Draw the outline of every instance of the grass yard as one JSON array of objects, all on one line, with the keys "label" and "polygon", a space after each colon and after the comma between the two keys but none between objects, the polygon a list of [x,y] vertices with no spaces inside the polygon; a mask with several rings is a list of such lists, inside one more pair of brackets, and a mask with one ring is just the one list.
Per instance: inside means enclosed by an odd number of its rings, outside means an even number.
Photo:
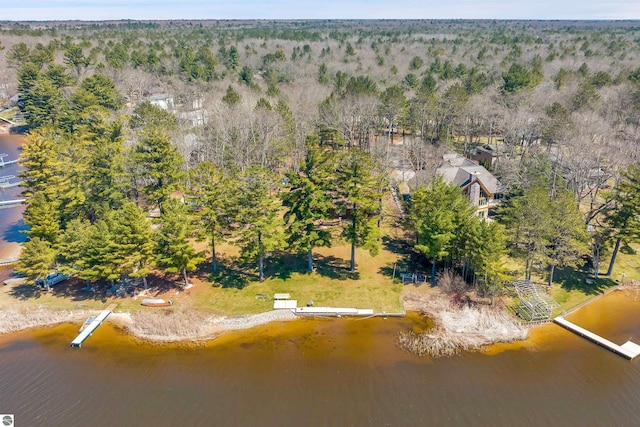
[{"label": "grass yard", "polygon": [[[396,223],[396,214],[386,199],[381,252],[373,258],[368,252],[356,249],[356,269],[354,273],[349,272],[350,246],[344,242],[336,241],[333,247],[314,249],[314,273],[307,273],[306,254],[294,255],[286,253],[273,253],[265,262],[265,280],[259,283],[256,264],[247,265],[240,261],[238,248],[229,244],[219,243],[217,247],[219,262],[219,272],[213,276],[211,272],[209,246],[205,243],[196,243],[196,250],[208,252],[208,261],[201,264],[198,271],[189,273],[189,281],[196,285],[186,290],[182,290],[180,275],[151,275],[148,279],[151,290],[146,296],[173,300],[176,308],[215,314],[230,315],[251,314],[273,310],[273,293],[289,293],[302,307],[312,300],[316,306],[346,307],[372,309],[376,312],[398,313],[404,310],[400,301],[402,285],[392,280],[394,265],[398,262],[398,268],[406,268],[406,258],[403,254],[403,233]],[[87,310],[100,309],[112,302],[118,303],[117,311],[154,310],[140,306],[140,298],[105,296],[106,284],[98,284],[96,293],[84,291],[85,283],[78,279],[72,279],[55,286],[51,292],[38,291],[32,284],[5,286],[0,291],[0,307],[19,303],[32,307],[40,306],[60,310],[83,309]]]},{"label": "grass yard", "polygon": [[[387,199],[384,204],[384,216],[382,246],[380,253],[373,258],[367,251],[356,250],[356,272],[349,272],[350,245],[337,241],[332,248],[318,248],[314,250],[314,273],[306,273],[306,254],[273,253],[265,262],[265,280],[259,283],[256,264],[243,264],[239,259],[238,247],[222,243],[218,244],[219,272],[213,276],[209,262],[201,264],[199,271],[189,273],[189,280],[196,285],[186,291],[181,289],[181,278],[177,275],[155,275],[149,277],[149,285],[153,289],[147,296],[174,300],[176,308],[207,313],[226,315],[252,314],[272,310],[274,293],[289,293],[302,307],[312,300],[315,306],[351,307],[391,313],[404,310],[399,298],[403,287],[398,281],[392,282],[392,275],[397,265],[396,278],[402,272],[416,272],[424,268],[408,248],[407,237],[399,225],[395,205]],[[52,309],[100,309],[112,302],[118,303],[118,311],[150,310],[140,306],[140,298],[105,296],[104,286],[96,293],[83,291],[85,283],[75,278],[56,286],[52,292],[39,292],[30,284],[5,286],[0,289],[0,309],[18,302],[31,307],[42,306]],[[549,292],[561,306],[552,313],[558,315],[600,294],[621,281],[640,280],[640,264],[634,251],[640,249],[640,245],[621,248],[612,278],[593,279],[590,275],[578,269],[557,268],[554,278],[554,283]],[[503,267],[506,271],[506,277],[514,279],[524,277],[524,263],[519,259],[505,257]],[[538,272],[531,278],[538,283],[547,284],[546,272]],[[600,271],[606,271],[610,259],[606,258],[601,262]],[[197,243],[197,250],[209,250],[207,243]],[[512,298],[508,305],[517,304],[517,298]]]},{"label": "grass yard", "polygon": [[[601,277],[595,280],[592,274],[573,268],[559,268],[555,270],[553,286],[548,290],[550,294],[560,306],[553,311],[552,315],[557,316],[603,293],[612,287],[624,282],[640,280],[640,259],[635,251],[640,250],[640,244],[620,249],[614,268],[612,277],[602,277],[602,273],[606,272],[610,259],[610,254],[602,259],[600,266]],[[505,257],[505,266],[512,274],[518,277],[524,277],[524,265],[517,259]],[[546,285],[548,281],[548,276],[537,273],[532,274],[532,280],[538,283]],[[517,298],[513,298],[508,305],[513,306],[518,304]]]},{"label": "grass yard", "polygon": [[[380,253],[374,257],[366,251],[356,249],[356,269],[354,273],[349,272],[350,244],[337,241],[332,248],[318,248],[314,250],[314,273],[306,272],[307,265],[306,254],[293,255],[284,253],[276,253],[266,260],[265,267],[266,280],[262,282],[257,281],[257,265],[248,266],[240,264],[237,259],[237,248],[223,244],[218,246],[221,255],[220,270],[215,276],[208,272],[199,274],[199,285],[187,291],[195,294],[192,300],[193,308],[202,311],[231,315],[257,313],[272,309],[274,293],[289,293],[302,307],[312,300],[316,306],[346,307],[372,309],[376,312],[401,312],[403,308],[400,299],[402,285],[391,280],[395,263],[406,265],[405,249],[402,245],[404,233],[397,222],[397,210],[391,198],[387,197],[384,204],[383,238]],[[268,299],[260,300],[263,293]]]},{"label": "grass yard", "polygon": [[[213,279],[213,283],[203,282],[188,291],[198,296],[192,300],[193,307],[199,310],[229,315],[263,312],[272,309],[273,303],[271,299],[275,293],[289,293],[292,299],[296,299],[300,307],[312,300],[316,306],[370,308],[377,312],[402,312],[399,296],[403,285],[392,283],[392,279],[386,273],[396,260],[398,256],[384,249],[377,257],[370,256],[367,252],[356,250],[356,273],[348,272],[349,248],[346,244],[331,248],[319,248],[313,253],[316,270],[312,273],[305,273],[306,260],[304,256],[287,256],[283,259],[273,259],[267,269],[268,278],[263,283],[240,276],[240,272],[226,271],[224,267]],[[264,293],[269,299],[264,301],[259,297]]]}]

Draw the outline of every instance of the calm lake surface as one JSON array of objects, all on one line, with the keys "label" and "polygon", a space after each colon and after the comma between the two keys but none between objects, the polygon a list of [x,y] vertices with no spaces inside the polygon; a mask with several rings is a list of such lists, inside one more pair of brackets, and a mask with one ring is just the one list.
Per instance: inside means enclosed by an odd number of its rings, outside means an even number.
[{"label": "calm lake surface", "polygon": [[[62,325],[0,337],[0,413],[14,413],[18,426],[274,426],[305,425],[384,426],[427,425],[582,426],[640,426],[640,361],[629,362],[553,324],[537,328],[526,342],[492,347],[486,354],[477,353],[436,360],[414,357],[398,349],[394,344],[397,332],[424,326],[416,316],[400,319],[370,319],[304,320],[271,324],[245,331],[225,334],[218,339],[197,345],[155,345],[138,341],[107,323],[98,329],[80,350],[68,347],[80,325]],[[632,336],[640,343],[640,298],[631,292],[614,292],[568,318],[621,344]]]}]

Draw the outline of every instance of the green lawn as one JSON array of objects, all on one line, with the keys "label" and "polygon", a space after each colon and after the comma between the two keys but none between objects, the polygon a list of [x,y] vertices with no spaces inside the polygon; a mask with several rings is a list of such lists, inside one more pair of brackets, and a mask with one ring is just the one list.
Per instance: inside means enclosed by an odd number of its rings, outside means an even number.
[{"label": "green lawn", "polygon": [[[219,245],[220,271],[212,276],[209,263],[203,263],[198,271],[190,274],[190,280],[195,286],[183,292],[175,283],[181,280],[177,277],[149,277],[150,287],[160,286],[162,292],[148,295],[173,300],[176,308],[197,310],[206,313],[229,315],[250,314],[272,310],[273,306],[272,296],[276,293],[289,293],[302,307],[312,300],[316,306],[348,307],[374,310],[374,312],[401,312],[403,308],[400,299],[402,284],[392,282],[393,268],[397,261],[400,266],[399,243],[402,234],[398,229],[385,225],[385,235],[380,253],[374,257],[365,251],[356,250],[356,269],[354,273],[349,272],[350,245],[337,241],[333,248],[320,248],[314,251],[314,273],[306,273],[306,255],[294,255],[283,253],[274,254],[266,260],[265,270],[266,280],[259,283],[255,264],[242,264],[238,259],[238,249],[224,244]],[[68,281],[55,287],[52,292],[38,292],[32,284],[4,287],[0,293],[0,307],[18,302],[30,306],[42,305],[54,309],[99,309],[112,302],[118,303],[117,311],[149,310],[140,306],[140,299],[112,297],[102,298],[94,294],[78,290],[85,285],[78,280],[72,285]],[[201,245],[198,250],[204,249],[207,245]]]},{"label": "green lawn", "polygon": [[[403,285],[393,283],[388,274],[389,268],[395,261],[396,255],[384,249],[376,258],[363,251],[356,250],[357,271],[353,274],[348,271],[349,248],[346,244],[332,248],[322,248],[316,251],[314,258],[316,270],[312,273],[305,273],[305,256],[277,258],[271,260],[267,270],[268,278],[263,282],[255,281],[255,277],[248,278],[237,270],[221,268],[220,274],[209,278],[213,283],[198,285],[208,288],[197,291],[198,297],[193,299],[193,307],[199,310],[229,315],[255,313],[272,309],[273,303],[271,299],[275,293],[288,293],[298,301],[298,306],[305,306],[311,299],[318,306],[370,308],[377,312],[402,312],[402,306],[399,297]],[[263,294],[269,297],[265,302],[258,297]]]},{"label": "green lawn", "polygon": [[[607,290],[623,281],[640,280],[640,257],[632,251],[639,249],[639,245],[632,245],[632,248],[625,248],[619,252],[611,278],[605,277],[594,279],[592,274],[573,268],[562,268],[556,269],[553,286],[548,290],[550,294],[560,306],[553,311],[552,315],[557,316],[603,293]],[[507,257],[504,265],[519,277],[524,277],[524,264],[519,260]],[[548,281],[547,275],[533,274],[531,279],[538,283],[546,285]],[[600,268],[601,274],[607,271],[609,260],[609,255],[601,261]],[[508,305],[516,306],[519,302],[514,298]]]},{"label": "green lawn", "polygon": [[[372,309],[376,312],[401,312],[403,308],[400,302],[401,284],[393,282],[391,277],[396,264],[398,273],[421,268],[410,255],[402,230],[387,223],[385,227],[382,249],[376,258],[361,250],[356,251],[356,273],[349,272],[350,245],[342,242],[331,248],[320,248],[314,251],[314,263],[316,270],[312,273],[306,273],[306,259],[305,255],[273,254],[266,262],[266,281],[258,282],[256,265],[244,265],[238,260],[236,247],[219,245],[220,272],[212,276],[208,264],[203,264],[198,272],[189,274],[196,286],[184,292],[173,283],[179,279],[171,277],[164,279],[167,291],[160,295],[151,295],[174,300],[177,307],[224,315],[250,314],[271,310],[273,306],[272,296],[276,293],[289,293],[302,307],[312,300],[316,306],[349,307]],[[561,306],[552,313],[558,315],[600,294],[618,283],[624,275],[625,281],[640,280],[640,265],[637,255],[629,248],[620,251],[612,279],[602,278],[595,280],[583,271],[569,268],[557,269],[550,293]],[[140,301],[129,298],[99,298],[87,292],[77,291],[83,284],[73,287],[57,286],[52,293],[36,292],[32,285],[5,286],[0,291],[0,307],[19,302],[31,306],[43,305],[53,309],[99,309],[112,302],[117,302],[119,311],[141,310]],[[503,266],[513,279],[524,277],[524,265],[522,260],[506,257]],[[547,278],[544,274],[532,276],[537,283],[546,284]],[[601,264],[601,270],[605,270],[609,263],[607,258]],[[149,278],[153,287],[155,280],[162,284],[162,279]],[[508,305],[517,303],[513,298]]]}]

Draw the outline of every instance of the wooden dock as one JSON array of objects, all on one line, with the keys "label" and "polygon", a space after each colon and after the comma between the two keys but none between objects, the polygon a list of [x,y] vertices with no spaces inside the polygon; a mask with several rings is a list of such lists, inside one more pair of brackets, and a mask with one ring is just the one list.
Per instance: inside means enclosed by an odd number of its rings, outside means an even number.
[{"label": "wooden dock", "polygon": [[94,330],[98,328],[102,323],[112,312],[115,308],[117,304],[111,304],[104,310],[90,323],[83,329],[80,333],[71,343],[71,347],[80,347],[85,340],[92,334]]},{"label": "wooden dock", "polygon": [[613,352],[630,360],[634,359],[640,355],[640,345],[634,343],[630,340],[620,346],[616,344],[565,319],[561,316],[554,318],[554,322],[563,327]]}]

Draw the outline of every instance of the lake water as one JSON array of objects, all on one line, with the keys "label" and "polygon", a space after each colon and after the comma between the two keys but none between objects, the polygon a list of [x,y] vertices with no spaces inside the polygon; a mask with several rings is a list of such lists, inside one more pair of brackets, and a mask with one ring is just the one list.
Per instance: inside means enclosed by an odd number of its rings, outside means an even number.
[{"label": "lake water", "polygon": [[[408,318],[307,320],[271,324],[240,332],[228,333],[215,340],[195,345],[158,345],[138,341],[108,323],[100,327],[80,349],[68,347],[80,325],[61,325],[0,337],[0,413],[14,413],[18,426],[344,426],[440,426],[444,425],[515,426],[640,426],[640,361],[630,362],[551,323],[534,330],[526,342],[491,347],[490,351],[434,360],[412,356],[394,346],[397,332],[424,326],[415,315]],[[620,344],[632,337],[640,343],[640,298],[633,293],[615,292],[568,317]]]},{"label": "lake water", "polygon": [[[19,243],[24,241],[26,236],[21,232],[25,227],[22,217],[24,206],[19,206],[10,208],[0,208],[0,261],[4,259],[11,258],[17,255],[19,250]],[[22,138],[14,135],[0,135],[0,154],[8,154],[3,160],[8,161],[17,159],[20,153],[19,148],[22,142]],[[7,182],[12,183],[17,182],[20,169],[18,165],[14,164],[0,168],[0,177],[14,176]],[[20,198],[20,194],[23,189],[20,187],[12,187],[4,189],[0,189],[0,201],[12,200]]]}]

